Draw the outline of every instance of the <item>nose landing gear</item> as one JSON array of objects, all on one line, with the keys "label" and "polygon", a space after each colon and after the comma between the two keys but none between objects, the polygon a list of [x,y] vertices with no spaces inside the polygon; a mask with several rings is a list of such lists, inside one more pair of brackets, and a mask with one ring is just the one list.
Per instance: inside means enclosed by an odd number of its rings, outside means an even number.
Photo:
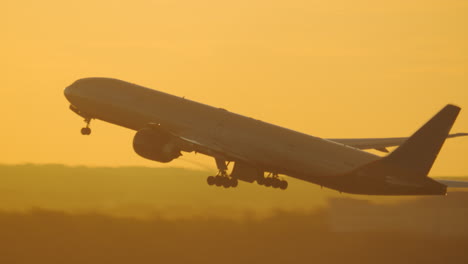
[{"label": "nose landing gear", "polygon": [[90,135],[91,133],[91,128],[89,127],[91,120],[91,118],[85,118],[85,120],[84,120],[86,123],[86,127],[83,127],[81,130],[81,134],[84,135]]}]

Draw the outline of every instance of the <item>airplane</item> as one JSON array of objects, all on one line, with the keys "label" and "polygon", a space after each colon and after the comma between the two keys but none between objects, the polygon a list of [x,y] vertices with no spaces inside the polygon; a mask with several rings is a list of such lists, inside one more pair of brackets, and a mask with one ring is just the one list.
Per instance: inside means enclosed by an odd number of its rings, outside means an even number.
[{"label": "airplane", "polygon": [[[468,187],[468,182],[442,180],[438,181],[427,176],[446,138],[467,136],[468,133],[448,134],[460,111],[458,106],[448,104],[410,137],[347,139],[325,139],[298,132],[214,107],[113,78],[94,77],[79,79],[64,89],[64,95],[70,103],[70,110],[84,118],[86,125],[80,130],[83,135],[91,135],[90,123],[93,118],[137,131],[133,139],[133,149],[139,156],[154,161],[167,163],[181,156],[183,152],[194,152],[214,157],[218,171],[216,175],[207,177],[207,184],[228,188],[238,186],[239,181],[251,183],[256,182],[261,185],[285,190],[289,183],[278,175],[283,175],[301,180],[346,193],[369,195],[445,195],[448,187]],[[389,153],[387,147],[398,146],[395,150],[383,157],[366,151],[369,148]],[[229,163],[234,163],[231,173],[227,173]]]}]

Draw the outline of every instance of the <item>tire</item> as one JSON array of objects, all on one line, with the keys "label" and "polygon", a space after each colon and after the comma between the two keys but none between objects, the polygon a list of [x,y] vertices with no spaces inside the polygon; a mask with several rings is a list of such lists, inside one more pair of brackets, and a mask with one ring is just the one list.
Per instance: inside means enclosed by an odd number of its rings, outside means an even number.
[{"label": "tire", "polygon": [[283,180],[280,182],[279,188],[282,190],[286,190],[288,186],[288,182]]},{"label": "tire", "polygon": [[263,177],[259,178],[256,180],[259,185],[264,185],[265,183],[265,179],[266,178]]},{"label": "tire", "polygon": [[273,179],[271,178],[266,178],[264,182],[264,185],[267,187],[271,187],[273,183]]},{"label": "tire", "polygon": [[214,176],[209,176],[207,179],[208,186],[209,185],[211,186],[214,185],[216,181]]},{"label": "tire", "polygon": [[89,127],[85,127],[81,129],[81,134],[84,135],[90,135],[91,133],[91,129]]},{"label": "tire", "polygon": [[216,176],[215,179],[215,185],[219,187],[220,185],[221,187],[223,183],[223,179],[222,178],[224,177],[219,176]]},{"label": "tire", "polygon": [[234,178],[231,178],[230,181],[230,186],[234,188],[238,186],[238,180]]},{"label": "tire", "polygon": [[275,188],[279,188],[281,183],[281,180],[277,179],[273,179],[272,183],[272,187]]},{"label": "tire", "polygon": [[231,182],[229,178],[225,177],[223,177],[222,181],[222,185],[224,188],[228,188],[231,187]]}]

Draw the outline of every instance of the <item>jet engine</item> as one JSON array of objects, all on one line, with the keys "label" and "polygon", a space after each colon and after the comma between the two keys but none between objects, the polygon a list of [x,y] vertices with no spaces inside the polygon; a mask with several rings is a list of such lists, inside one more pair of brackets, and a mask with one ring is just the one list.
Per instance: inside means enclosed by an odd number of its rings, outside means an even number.
[{"label": "jet engine", "polygon": [[170,134],[166,132],[156,128],[143,128],[136,133],[133,140],[133,148],[136,153],[140,156],[147,159],[164,163],[170,162],[181,155],[181,149],[177,146],[176,139]]}]

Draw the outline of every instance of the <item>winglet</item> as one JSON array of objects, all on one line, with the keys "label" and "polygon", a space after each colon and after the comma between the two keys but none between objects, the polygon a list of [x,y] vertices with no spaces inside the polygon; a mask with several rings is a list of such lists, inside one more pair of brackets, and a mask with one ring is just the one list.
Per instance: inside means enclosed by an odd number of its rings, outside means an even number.
[{"label": "winglet", "polygon": [[440,150],[448,135],[450,130],[459,114],[460,108],[454,105],[449,105],[446,106],[424,125],[399,147],[386,157],[384,158],[387,162],[413,173],[410,174],[416,177],[425,177],[429,172]]}]

